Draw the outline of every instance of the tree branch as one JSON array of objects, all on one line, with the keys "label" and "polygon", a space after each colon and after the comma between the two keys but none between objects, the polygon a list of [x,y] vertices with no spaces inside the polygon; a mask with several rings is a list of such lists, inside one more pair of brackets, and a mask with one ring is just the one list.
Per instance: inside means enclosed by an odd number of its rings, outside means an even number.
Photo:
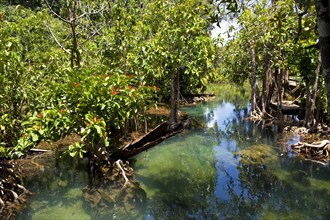
[{"label": "tree branch", "polygon": [[87,42],[87,41],[91,39],[98,34],[101,35],[99,31],[101,31],[104,27],[105,29],[106,25],[104,25],[98,29],[93,31],[93,32],[86,40],[81,43],[83,44]]},{"label": "tree branch", "polygon": [[47,0],[45,0],[46,5],[47,5],[51,12],[53,14],[62,21],[66,23],[70,23],[70,21],[65,19],[54,11],[52,8],[52,7]]},{"label": "tree branch", "polygon": [[62,50],[68,54],[71,54],[70,51],[69,51],[62,45],[61,44],[57,39],[56,37],[49,26],[49,25],[46,24],[46,22],[44,22],[45,26],[47,27],[51,34],[53,38],[58,45]]},{"label": "tree branch", "polygon": [[78,19],[85,17],[83,16],[87,16],[97,14],[101,12],[105,9],[105,7],[103,4],[102,8],[99,9],[99,10],[91,12],[86,12],[72,19],[76,20],[80,20]]}]

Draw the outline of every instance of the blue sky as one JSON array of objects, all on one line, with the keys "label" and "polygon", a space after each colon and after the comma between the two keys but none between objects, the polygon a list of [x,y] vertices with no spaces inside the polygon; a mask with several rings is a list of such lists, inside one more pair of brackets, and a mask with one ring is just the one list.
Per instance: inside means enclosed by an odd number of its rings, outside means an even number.
[{"label": "blue sky", "polygon": [[214,29],[212,30],[211,37],[214,38],[218,37],[219,34],[226,42],[228,39],[228,34],[226,33],[231,25],[232,25],[236,28],[239,26],[235,20],[231,20],[229,21],[225,20],[220,23],[221,28],[219,28],[215,23],[214,25]]}]

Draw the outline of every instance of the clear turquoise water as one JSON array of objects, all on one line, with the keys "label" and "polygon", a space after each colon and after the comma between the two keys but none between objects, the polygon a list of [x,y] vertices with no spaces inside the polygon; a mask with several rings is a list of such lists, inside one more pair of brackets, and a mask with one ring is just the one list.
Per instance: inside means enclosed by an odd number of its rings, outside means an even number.
[{"label": "clear turquoise water", "polygon": [[[247,108],[241,108],[236,104],[225,99],[218,100],[183,109],[192,117],[196,119],[203,127],[190,129],[165,141],[153,148],[133,158],[133,164],[136,176],[148,198],[144,206],[139,208],[140,215],[139,219],[295,219],[330,219],[330,173],[329,168],[318,164],[300,160],[294,157],[280,156],[280,147],[276,143],[277,135],[276,128],[269,127],[264,128],[250,121],[242,120],[248,112]],[[87,185],[87,174],[82,164],[71,167],[70,163],[66,163],[57,168],[50,171],[29,182],[31,189],[38,193],[32,199],[29,207],[17,219],[101,219],[94,212],[83,204],[81,189]],[[125,216],[111,212],[105,219],[133,219],[128,211]],[[292,141],[298,137],[292,137]]]}]

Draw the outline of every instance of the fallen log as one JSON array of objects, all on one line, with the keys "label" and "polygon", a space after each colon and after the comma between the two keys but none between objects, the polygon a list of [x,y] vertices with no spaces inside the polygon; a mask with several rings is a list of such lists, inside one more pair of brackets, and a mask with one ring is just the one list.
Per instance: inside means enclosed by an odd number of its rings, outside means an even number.
[{"label": "fallen log", "polygon": [[190,123],[190,119],[173,125],[171,125],[167,122],[165,122],[159,125],[154,129],[145,135],[133,142],[121,148],[115,152],[113,153],[111,157],[115,159],[126,159],[136,155],[139,153],[144,151],[158,144],[164,140],[170,137],[182,132]]},{"label": "fallen log", "polygon": [[[287,101],[283,101],[281,104],[281,110],[282,114],[287,115],[298,115],[305,111],[305,108],[293,103],[294,102]],[[277,103],[272,101],[270,103],[270,107],[275,110],[277,110]]]}]

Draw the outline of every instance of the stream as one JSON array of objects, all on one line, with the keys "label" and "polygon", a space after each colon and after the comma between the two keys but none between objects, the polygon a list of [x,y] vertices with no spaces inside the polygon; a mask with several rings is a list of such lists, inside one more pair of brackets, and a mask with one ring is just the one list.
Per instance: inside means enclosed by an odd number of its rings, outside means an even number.
[{"label": "stream", "polygon": [[[195,106],[182,108],[199,125],[164,141],[158,145],[132,158],[131,164],[135,171],[136,178],[145,192],[147,198],[143,205],[139,205],[123,213],[117,213],[110,210],[106,217],[98,215],[98,209],[87,206],[82,198],[82,190],[88,183],[88,177],[84,163],[73,160],[50,161],[54,166],[26,181],[27,187],[36,194],[31,198],[27,208],[16,217],[21,220],[64,219],[141,219],[149,220],[158,219],[330,219],[330,174],[329,167],[303,160],[292,155],[281,156],[281,147],[277,145],[278,134],[275,126],[263,126],[244,119],[248,113],[248,99],[236,94],[229,96],[219,96],[213,101],[199,104]],[[298,136],[287,137],[288,145],[299,140]]]}]

